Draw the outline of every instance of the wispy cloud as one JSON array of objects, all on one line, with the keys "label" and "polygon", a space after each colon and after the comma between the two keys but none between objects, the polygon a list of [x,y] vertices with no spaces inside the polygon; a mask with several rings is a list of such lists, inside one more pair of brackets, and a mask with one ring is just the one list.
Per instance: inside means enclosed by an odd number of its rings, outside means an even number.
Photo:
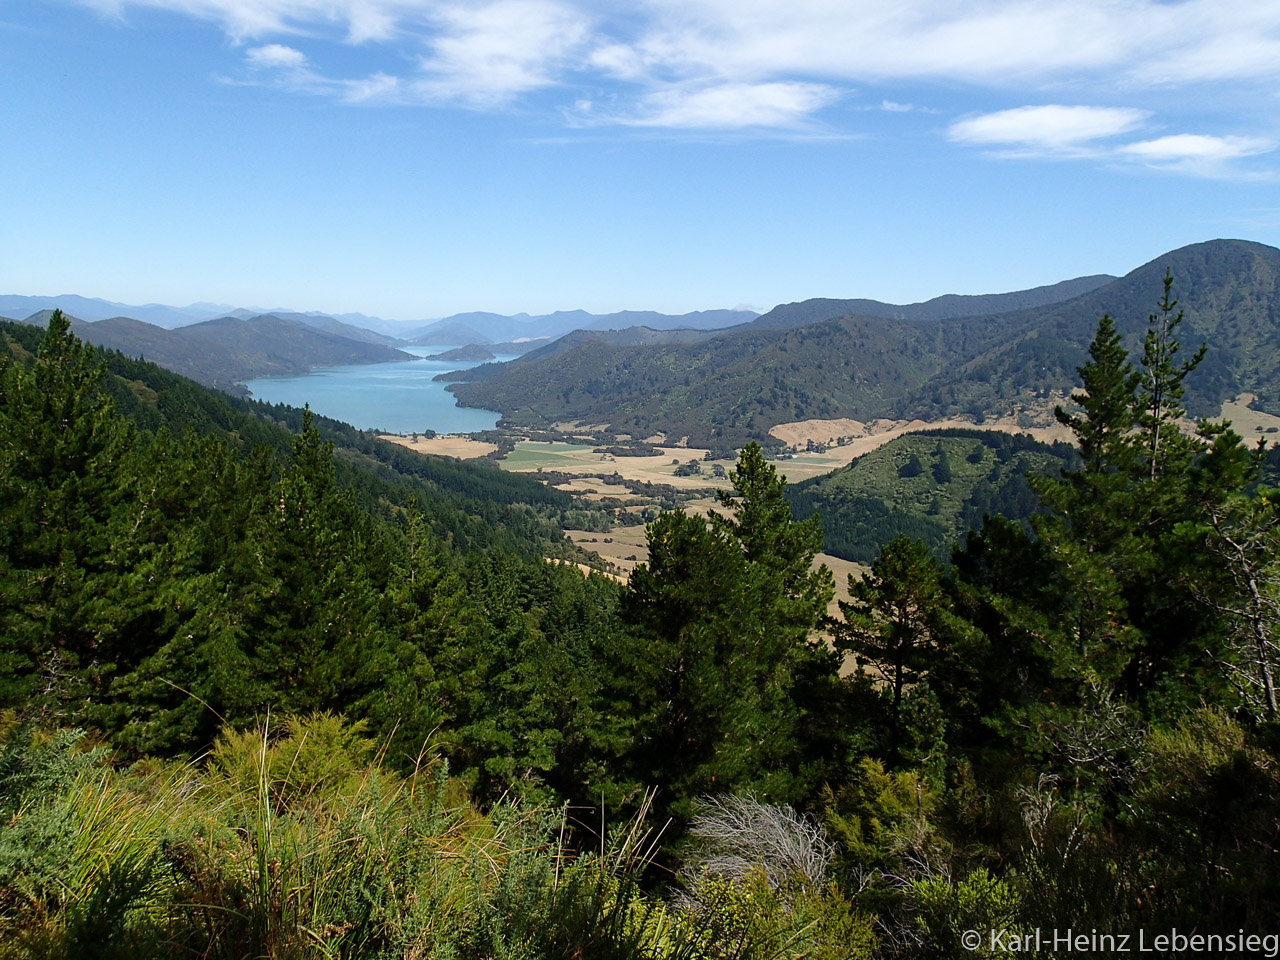
[{"label": "wispy cloud", "polygon": [[1217,77],[1280,77],[1280,7],[1251,0],[1036,0],[998,0],[961,4],[943,0],[902,0],[890,5],[877,0],[793,0],[785,5],[771,0],[647,0],[638,26],[603,48],[598,65],[629,79],[651,73],[699,74],[744,79],[793,73],[856,82],[891,79],[949,79],[992,85],[1060,80],[1101,75],[1138,85]]},{"label": "wispy cloud", "polygon": [[1022,155],[1078,155],[1096,152],[1096,142],[1135,130],[1150,116],[1146,111],[1130,108],[1085,106],[1042,105],[1020,107],[966,118],[953,123],[948,130],[950,138],[958,142],[1003,148],[1007,152]]},{"label": "wispy cloud", "polygon": [[[611,103],[610,111],[590,111],[593,122],[673,128],[791,127],[811,120],[838,99],[874,87],[881,111],[904,112],[912,106],[884,87],[897,83],[934,83],[987,95],[1032,91],[1058,97],[1065,88],[1095,100],[1121,93],[1135,107],[1024,107],[962,119],[950,128],[951,139],[1028,153],[1090,152],[1100,140],[1131,133],[1145,117],[1143,93],[1195,84],[1203,102],[1238,105],[1243,89],[1265,99],[1280,79],[1280,4],[1250,0],[990,0],[960,4],[945,0],[708,0],[639,0],[626,6],[603,0],[76,0],[110,15],[125,16],[132,7],[166,9],[217,24],[238,44],[254,44],[250,68],[310,71],[310,88],[348,101],[454,103],[474,109],[500,109],[536,91],[563,88],[562,112],[581,121],[583,111],[566,106],[585,99]],[[326,70],[322,44],[337,41],[387,53],[368,77],[343,79]],[[290,63],[290,37],[304,37],[308,58]]]},{"label": "wispy cloud", "polygon": [[96,9],[110,16],[121,17],[130,6],[168,10],[216,23],[236,41],[245,42],[275,35],[301,35],[332,27],[344,28],[347,41],[358,43],[387,40],[424,19],[436,4],[422,0],[79,0],[83,5]]},{"label": "wispy cloud", "polygon": [[[479,19],[513,12],[517,22],[527,23],[517,6],[556,8],[560,20],[599,24],[577,66],[593,65],[631,79],[661,70],[747,79],[788,72],[854,80],[893,77],[949,77],[989,83],[1102,70],[1140,82],[1159,83],[1211,78],[1280,76],[1280,6],[1249,0],[995,0],[961,5],[947,0],[902,0],[889,6],[880,0],[790,0],[640,0],[620,16],[617,4],[596,0],[556,3],[469,3],[446,0],[79,0],[83,4],[117,16],[131,7],[161,8],[212,21],[241,41],[340,26],[352,42],[378,41],[428,30],[463,42]],[[529,35],[531,43],[546,35]]]},{"label": "wispy cloud", "polygon": [[548,0],[502,0],[484,5],[462,4],[442,9],[439,15],[440,33],[429,41],[430,52],[420,61],[424,75],[414,86],[425,98],[459,100],[479,107],[508,103],[514,96],[559,83],[562,74],[580,60],[590,33],[590,20],[574,8]]},{"label": "wispy cloud", "polygon": [[342,101],[349,103],[380,102],[400,101],[404,99],[403,85],[399,77],[379,72],[367,77],[343,82]]},{"label": "wispy cloud", "polygon": [[722,130],[755,127],[795,127],[814,113],[834,101],[840,95],[837,90],[820,84],[771,82],[758,84],[728,83],[702,88],[673,87],[656,91],[643,97],[635,111],[628,115],[610,115],[598,119],[632,126]]},{"label": "wispy cloud", "polygon": [[1259,138],[1231,136],[1223,137],[1195,134],[1177,134],[1129,144],[1119,149],[1119,153],[1149,166],[1202,176],[1215,177],[1235,176],[1240,173],[1235,161],[1272,152],[1277,143]]},{"label": "wispy cloud", "polygon": [[1139,163],[1145,166],[1197,176],[1220,178],[1251,178],[1259,175],[1238,166],[1237,161],[1269,153],[1277,147],[1274,141],[1258,137],[1176,134],[1118,144],[1117,139],[1140,130],[1150,117],[1150,112],[1129,108],[1047,105],[1020,107],[962,119],[949,126],[949,137],[956,142],[993,148],[1002,156],[1026,157],[1083,158]]}]

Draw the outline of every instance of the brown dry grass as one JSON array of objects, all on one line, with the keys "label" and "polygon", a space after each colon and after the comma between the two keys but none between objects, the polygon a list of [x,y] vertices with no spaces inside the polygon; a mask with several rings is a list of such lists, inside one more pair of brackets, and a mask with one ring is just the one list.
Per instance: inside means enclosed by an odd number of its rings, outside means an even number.
[{"label": "brown dry grass", "polygon": [[[629,480],[667,485],[678,489],[691,490],[728,486],[728,481],[709,476],[714,463],[701,461],[707,450],[672,446],[660,448],[662,454],[644,457],[616,456],[594,452],[595,446],[538,441],[520,440],[510,455],[499,462],[503,468],[516,472],[535,473],[540,470],[602,478],[616,473]],[[623,498],[632,496],[625,488],[575,480],[570,483],[575,490],[590,488],[604,496]],[[705,474],[686,477],[676,477],[673,472],[678,464],[687,463],[691,458],[701,462]],[[719,461],[727,469],[733,466],[733,461]]]},{"label": "brown dry grass", "polygon": [[1043,442],[1050,443],[1060,440],[1070,441],[1073,437],[1069,430],[1053,420],[1051,413],[1053,402],[1042,402],[1028,407],[1026,412],[1033,418],[1034,426],[1020,426],[1017,417],[1008,416],[978,424],[964,418],[950,418],[942,421],[902,420],[873,420],[865,423],[849,419],[801,421],[778,425],[770,429],[770,434],[788,445],[812,443],[831,444],[840,438],[851,438],[849,442],[831,451],[840,453],[846,461],[871,451],[903,434],[936,429],[957,428],[988,430],[1010,433],[1026,433]]},{"label": "brown dry grass", "polygon": [[424,454],[454,457],[461,459],[475,459],[483,457],[497,449],[495,444],[473,440],[464,435],[441,435],[429,439],[419,436],[416,441],[410,436],[383,434],[379,438]]},{"label": "brown dry grass", "polygon": [[1223,402],[1220,418],[1230,421],[1233,429],[1247,441],[1251,443],[1258,439],[1267,439],[1269,444],[1274,443],[1280,438],[1280,417],[1250,408],[1256,398],[1251,394],[1240,394],[1234,401]]}]

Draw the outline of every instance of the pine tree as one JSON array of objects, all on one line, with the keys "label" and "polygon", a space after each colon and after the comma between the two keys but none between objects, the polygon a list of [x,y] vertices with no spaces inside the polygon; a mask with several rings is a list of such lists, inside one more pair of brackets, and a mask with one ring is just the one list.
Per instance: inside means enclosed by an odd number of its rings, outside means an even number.
[{"label": "pine tree", "polygon": [[637,725],[647,746],[642,751],[640,779],[670,785],[687,814],[687,801],[700,793],[748,787],[775,800],[796,800],[812,789],[831,756],[832,725],[825,713],[837,672],[834,654],[814,634],[832,594],[832,578],[827,568],[810,569],[822,541],[816,518],[796,524],[784,494],[784,482],[756,444],[744,449],[732,474],[733,490],[719,497],[728,514],[713,513],[710,524],[697,516],[666,514],[648,528],[650,559],[634,571],[621,609],[634,634],[622,665],[636,688]]},{"label": "pine tree", "polygon": [[900,535],[882,548],[880,557],[861,578],[849,577],[850,600],[839,603],[843,620],[835,625],[836,649],[853,654],[859,669],[870,669],[883,678],[890,694],[887,753],[895,760],[899,759],[904,741],[903,698],[909,689],[927,679],[931,670],[942,662],[954,642],[974,632],[956,613],[942,582],[942,571],[924,543]]},{"label": "pine tree", "polygon": [[1163,474],[1184,469],[1196,447],[1180,429],[1179,421],[1185,412],[1181,402],[1185,392],[1183,381],[1203,360],[1208,346],[1202,344],[1190,359],[1179,364],[1176,359],[1181,347],[1175,333],[1184,318],[1184,311],[1173,312],[1179,303],[1171,295],[1173,278],[1167,271],[1163,281],[1163,293],[1158,311],[1149,316],[1142,361],[1143,374],[1136,403],[1137,423],[1145,435],[1144,445],[1150,479],[1154,481]]},{"label": "pine tree", "polygon": [[788,657],[802,647],[805,638],[823,617],[834,592],[834,579],[825,565],[812,569],[813,560],[823,547],[822,524],[816,514],[803,521],[795,522],[786,493],[786,479],[778,475],[775,466],[765,460],[760,445],[753,442],[742,450],[736,467],[728,474],[733,489],[716,491],[717,502],[729,513],[710,512],[712,526],[738,544],[747,563],[764,588],[759,614],[791,634],[781,653]]},{"label": "pine tree", "polygon": [[1075,433],[1086,473],[1098,474],[1126,467],[1131,442],[1130,433],[1134,423],[1134,398],[1142,377],[1134,370],[1112,317],[1105,313],[1100,319],[1090,349],[1090,362],[1078,369],[1084,392],[1073,397],[1083,410],[1083,416],[1069,414],[1059,405],[1054,412],[1056,419]]},{"label": "pine tree", "polygon": [[92,349],[79,342],[62,311],[54,310],[31,368],[6,358],[0,371],[0,645],[0,702],[19,706],[39,688],[44,690],[43,709],[78,711],[103,692],[120,651],[118,582],[122,572],[112,547],[127,510],[125,460],[134,438],[131,429],[115,417],[111,399],[100,387],[104,369]]},{"label": "pine tree", "polygon": [[390,640],[380,621],[380,585],[373,580],[375,530],[368,515],[356,507],[350,491],[338,488],[332,457],[332,443],[323,441],[308,408],[301,433],[294,440],[292,460],[275,485],[269,505],[256,517],[249,534],[255,549],[254,596],[241,621],[260,686],[259,705],[297,714],[322,709],[346,711],[377,687],[394,662],[387,657]]},{"label": "pine tree", "polygon": [[161,430],[142,455],[134,484],[139,507],[128,537],[118,545],[129,561],[129,584],[137,614],[129,625],[135,657],[122,666],[112,685],[109,703],[95,717],[119,746],[150,754],[202,748],[211,742],[221,722],[253,720],[257,707],[241,621],[258,596],[250,533],[251,519],[267,500],[269,463],[264,451],[241,462],[221,438],[188,435],[180,443]]},{"label": "pine tree", "polygon": [[1059,673],[1068,685],[1117,691],[1131,700],[1171,702],[1182,697],[1200,697],[1209,674],[1207,651],[1217,645],[1221,618],[1193,595],[1192,584],[1216,582],[1215,591],[1227,588],[1219,572],[1207,567],[1203,551],[1188,551],[1177,531],[1181,525],[1200,522],[1209,506],[1232,496],[1247,479],[1247,459],[1239,439],[1223,425],[1202,422],[1194,435],[1182,431],[1183,381],[1205,356],[1203,347],[1181,364],[1176,333],[1183,316],[1171,294],[1172,277],[1166,274],[1158,312],[1150,315],[1140,371],[1132,367],[1111,317],[1101,317],[1090,351],[1090,362],[1078,370],[1086,391],[1076,397],[1081,414],[1056,411],[1058,419],[1075,432],[1084,465],[1059,479],[1038,477],[1031,482],[1052,512],[1034,519],[1036,530],[1068,589],[1057,594],[1063,602],[1053,617],[1057,639],[1053,642]]}]

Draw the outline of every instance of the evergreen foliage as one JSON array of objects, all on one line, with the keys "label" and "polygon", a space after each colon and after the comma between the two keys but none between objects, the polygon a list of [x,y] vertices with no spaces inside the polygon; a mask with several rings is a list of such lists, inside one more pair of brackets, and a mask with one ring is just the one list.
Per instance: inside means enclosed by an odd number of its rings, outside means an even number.
[{"label": "evergreen foliage", "polygon": [[712,512],[709,524],[698,516],[668,513],[648,527],[649,563],[637,566],[623,600],[622,615],[634,634],[622,666],[638,694],[639,778],[665,784],[675,797],[677,811],[686,815],[691,801],[702,793],[751,788],[764,798],[784,802],[805,796],[825,770],[822,746],[827,736],[814,714],[835,679],[835,661],[813,633],[823,619],[834,588],[828,568],[809,569],[822,541],[816,521],[794,522],[784,492],[785,484],[754,443],[744,449],[730,477],[734,489],[719,496],[728,513]]},{"label": "evergreen foliage", "polygon": [[[1220,423],[1175,433],[1184,388],[1213,361],[1179,363],[1175,303],[1166,282],[1150,348],[1135,368],[1111,317],[1099,321],[1074,406],[1059,415],[1078,437],[1079,460],[1049,459],[1024,519],[988,516],[942,565],[933,544],[892,536],[831,619],[832,574],[814,563],[823,535],[756,444],[745,447],[711,516],[665,513],[647,527],[650,555],[624,586],[559,561],[548,534],[560,501],[466,465],[425,466],[309,413],[230,402],[140,363],[83,348],[56,313],[47,331],[0,330],[0,956],[714,958],[954,956],[964,929],[1072,926],[1119,934],[1176,927],[1235,936],[1264,931],[1280,910],[1274,859],[1280,828],[1275,680],[1280,562],[1275,491],[1262,483],[1267,456]],[[912,515],[939,524],[959,483],[1034,469],[1026,440],[957,434],[905,438],[881,462],[890,484],[922,484]]]}]

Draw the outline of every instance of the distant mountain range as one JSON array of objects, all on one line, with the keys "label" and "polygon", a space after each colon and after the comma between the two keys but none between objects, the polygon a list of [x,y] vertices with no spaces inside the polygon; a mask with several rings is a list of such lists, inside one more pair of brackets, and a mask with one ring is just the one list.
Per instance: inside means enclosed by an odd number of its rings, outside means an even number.
[{"label": "distant mountain range", "polygon": [[[1256,395],[1261,408],[1280,414],[1280,250],[1245,240],[1217,240],[1173,250],[1119,279],[1088,277],[1020,293],[977,298],[947,297],[906,308],[859,301],[816,300],[787,305],[743,325],[698,337],[695,342],[626,345],[584,335],[569,349],[541,348],[505,365],[486,365],[456,375],[452,388],[463,404],[499,410],[514,422],[544,424],[577,419],[643,437],[658,432],[725,450],[752,438],[772,443],[767,430],[777,424],[808,419],[896,417],[932,420],[963,414],[976,420],[1006,412],[1028,394],[1071,391],[1099,316],[1111,313],[1136,354],[1149,314],[1155,310],[1166,268],[1175,276],[1174,292],[1187,313],[1180,335],[1189,352],[1203,340],[1210,344],[1209,358],[1188,382],[1187,406],[1193,414],[1215,414],[1222,401],[1245,391]],[[863,312],[847,313],[850,302]]]},{"label": "distant mountain range", "polygon": [[[385,330],[391,322],[360,314],[332,315],[281,310],[265,312],[206,303],[177,308],[160,304],[130,305],[72,295],[37,297],[0,295],[0,316],[43,324],[53,309],[60,309],[75,320],[74,329],[83,339],[137,357],[141,356],[200,382],[243,393],[242,381],[270,375],[297,375],[318,367],[415,359],[399,349],[409,341],[370,328],[373,324]],[[642,318],[659,327],[675,327],[684,323],[708,325],[738,323],[758,316],[751,311],[706,311],[677,317],[651,312],[628,311],[599,316],[581,311],[564,311],[544,316],[479,314],[463,314],[408,331],[419,335],[414,343],[462,345],[465,353],[449,354],[449,359],[478,359],[522,353],[547,345],[552,339],[579,325],[601,327]],[[636,342],[634,335],[624,333],[618,342]],[[463,325],[464,319],[478,326],[484,333]]]},{"label": "distant mountain range", "polygon": [[136,307],[80,297],[0,297],[0,313],[41,323],[54,306],[77,318],[76,332],[88,341],[150,360],[201,382],[238,392],[243,381],[266,375],[296,375],[323,366],[409,360],[404,341],[476,348],[454,356],[470,359],[528,351],[514,362],[488,363],[446,376],[463,404],[501,411],[514,423],[545,424],[568,420],[611,425],[616,432],[644,436],[660,432],[726,451],[752,438],[771,443],[770,426],[804,419],[986,417],[1007,412],[1029,394],[1072,390],[1098,316],[1110,311],[1134,352],[1159,297],[1164,270],[1171,269],[1188,318],[1181,337],[1190,349],[1207,340],[1210,355],[1188,384],[1187,406],[1193,414],[1215,413],[1222,400],[1249,391],[1263,409],[1280,414],[1280,250],[1247,241],[1217,240],[1172,251],[1119,279],[1100,274],[1013,293],[941,297],[900,306],[871,300],[814,299],[777,306],[763,315],[743,310],[714,310],[678,315],[629,310],[605,315],[567,310],[545,315],[466,313],[407,329],[405,340],[386,334],[389,322],[360,314],[332,315],[281,310],[262,313],[205,303],[181,307],[152,304]]},{"label": "distant mountain range", "polygon": [[57,309],[86,322],[95,322],[116,317],[127,317],[167,329],[179,327],[230,314],[235,310],[231,306],[207,303],[196,303],[183,308],[159,304],[132,305],[75,295],[39,296],[0,295],[0,316],[15,318],[26,318],[36,314]]},{"label": "distant mountain range", "polygon": [[678,315],[670,315],[649,311],[624,311],[602,315],[574,310],[532,316],[524,313],[508,316],[481,312],[457,314],[434,322],[405,334],[405,339],[418,344],[487,344],[491,342],[539,338],[555,338],[577,330],[615,330],[641,326],[656,330],[686,329],[705,330],[729,327],[753,320],[759,314],[745,310],[707,310]]},{"label": "distant mountain range", "polygon": [[651,311],[625,311],[601,315],[575,310],[539,315],[526,314],[504,315],[482,312],[461,313],[433,321],[395,321],[359,313],[298,312],[286,307],[250,308],[203,302],[180,307],[155,303],[135,305],[76,295],[38,296],[0,295],[0,316],[22,318],[57,308],[88,323],[118,317],[128,317],[169,330],[227,316],[245,319],[266,315],[294,320],[349,337],[357,329],[366,337],[379,337],[376,342],[407,341],[425,345],[459,346],[534,339],[553,339],[576,329],[613,329],[641,325],[656,329],[713,329],[739,324],[759,316],[752,310],[708,310],[673,316]]}]

